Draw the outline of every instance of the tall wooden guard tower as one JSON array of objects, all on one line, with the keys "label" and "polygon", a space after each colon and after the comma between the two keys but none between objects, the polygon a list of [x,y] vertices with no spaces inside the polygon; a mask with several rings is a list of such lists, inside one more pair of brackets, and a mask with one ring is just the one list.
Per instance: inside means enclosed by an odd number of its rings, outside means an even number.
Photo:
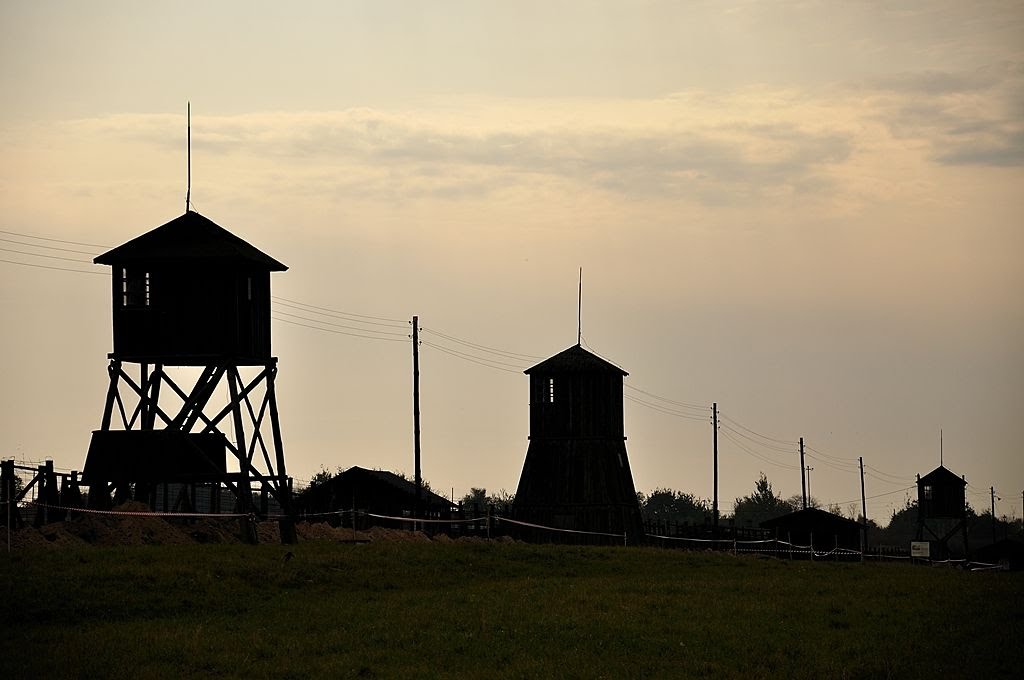
[{"label": "tall wooden guard tower", "polygon": [[[83,473],[91,507],[109,506],[113,500],[147,500],[158,484],[207,484],[219,494],[222,484],[234,492],[237,512],[253,513],[253,490],[275,498],[286,516],[291,513],[290,482],[287,477],[275,391],[278,358],[271,356],[270,272],[287,270],[286,266],[194,211],[187,210],[183,215],[95,258],[95,263],[112,266],[113,352],[109,354],[109,382],[100,429],[93,434]],[[202,369],[191,386],[178,377],[189,370]],[[292,522],[282,521],[282,539],[293,540]]]},{"label": "tall wooden guard tower", "polygon": [[966,500],[966,481],[940,464],[939,467],[917,480],[918,496],[918,519],[916,539],[932,541],[935,548],[931,557],[941,559],[949,558],[949,541],[959,530],[962,535],[965,558],[969,551],[967,525]]},{"label": "tall wooden guard tower", "polygon": [[530,441],[514,502],[514,513],[519,520],[577,531],[623,534],[633,541],[643,534],[640,512],[625,445],[623,418],[623,378],[628,374],[620,368],[582,348],[578,343],[525,371],[530,378]]}]

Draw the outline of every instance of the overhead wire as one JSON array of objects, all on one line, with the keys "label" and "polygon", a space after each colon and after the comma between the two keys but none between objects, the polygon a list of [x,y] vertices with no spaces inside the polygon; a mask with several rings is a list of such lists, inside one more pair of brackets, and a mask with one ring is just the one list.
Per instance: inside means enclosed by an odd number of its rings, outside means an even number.
[{"label": "overhead wire", "polygon": [[524,359],[532,361],[538,361],[544,358],[539,356],[519,353],[499,349],[476,343],[453,336],[429,327],[420,328],[421,332],[436,335],[446,340],[465,346],[513,359]]},{"label": "overhead wire", "polygon": [[90,255],[97,255],[98,253],[91,251],[87,251],[75,249],[64,248],[42,244],[36,244],[5,238],[0,238],[0,241],[35,248],[39,248],[58,251]]},{"label": "overhead wire", "polygon": [[722,432],[722,436],[733,444],[742,451],[753,457],[776,467],[792,470],[799,470],[799,466],[782,463],[755,452],[748,448],[738,440],[732,437],[730,433],[726,432]]},{"label": "overhead wire", "polygon": [[35,235],[12,231],[0,229],[0,233],[3,233],[20,237],[67,244],[74,245],[78,245],[103,249],[107,249],[112,246],[89,243],[45,237]]},{"label": "overhead wire", "polygon": [[710,410],[710,406],[678,401],[661,396],[644,390],[634,386],[627,381],[624,381],[624,387],[635,391],[653,398],[679,407],[693,410],[703,412]]},{"label": "overhead wire", "polygon": [[16,261],[0,258],[0,262],[37,268],[86,274],[105,276],[109,276],[111,273],[104,271],[92,271],[53,266],[34,263]]},{"label": "overhead wire", "polygon": [[772,437],[763,434],[745,426],[727,415],[723,415],[720,411],[719,415],[722,419],[727,421],[749,433],[766,440],[777,444],[796,445],[797,442],[790,440],[785,440]]},{"label": "overhead wire", "polygon": [[[895,494],[907,491],[916,488],[916,485],[906,487],[866,497],[864,500],[871,500]],[[851,500],[843,501],[836,504],[840,506],[861,501],[861,498],[857,498]]]},{"label": "overhead wire", "polygon": [[847,465],[855,467],[859,467],[859,463],[857,458],[844,457],[831,454],[825,452],[808,444],[805,441],[805,450],[813,452],[818,455],[819,459],[827,459],[841,465]]},{"label": "overhead wire", "polygon": [[511,373],[520,374],[521,370],[512,368],[508,368],[496,365],[464,353],[432,343],[426,341],[422,341],[424,345],[463,360],[493,369]]},{"label": "overhead wire", "polygon": [[311,325],[297,322],[277,316],[272,315],[272,319],[293,325],[329,333],[373,340],[393,342],[406,342],[406,340],[397,338],[372,336],[354,333]]},{"label": "overhead wire", "polygon": [[89,264],[93,264],[91,260],[84,260],[79,258],[75,258],[39,253],[35,253],[26,251],[0,247],[0,251],[26,255],[36,257],[58,260],[82,263]]},{"label": "overhead wire", "polygon": [[400,333],[392,331],[387,331],[361,328],[318,319],[313,319],[299,315],[279,310],[275,310],[275,314],[287,316],[314,323],[366,333],[371,333],[389,336],[399,336],[404,338],[408,338],[408,333]]},{"label": "overhead wire", "polygon": [[625,400],[636,403],[656,411],[669,415],[680,418],[702,422],[710,422],[710,416],[703,417],[697,416],[671,409],[628,395],[623,395]]},{"label": "overhead wire", "polygon": [[853,473],[859,473],[859,465],[855,464],[851,465],[847,464],[840,464],[821,457],[817,456],[812,453],[805,453],[805,457],[815,461],[820,464],[830,468],[844,472]]},{"label": "overhead wire", "polygon": [[402,327],[409,323],[408,320],[373,316],[343,311],[311,304],[275,295],[271,295],[271,299],[320,311],[346,316],[354,317],[357,319],[369,319],[365,323],[372,323],[373,321],[386,322],[393,324],[402,324]]},{"label": "overhead wire", "polygon": [[746,434],[732,427],[728,424],[722,423],[720,426],[723,430],[731,432],[761,447],[777,453],[793,454],[798,453],[798,445],[795,441],[786,447],[775,445],[769,445]]}]

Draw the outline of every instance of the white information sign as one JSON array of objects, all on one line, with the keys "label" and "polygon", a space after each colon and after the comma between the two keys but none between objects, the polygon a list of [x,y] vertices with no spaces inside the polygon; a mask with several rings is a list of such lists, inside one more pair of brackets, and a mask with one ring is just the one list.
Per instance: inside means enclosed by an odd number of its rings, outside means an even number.
[{"label": "white information sign", "polygon": [[912,541],[910,549],[911,557],[920,558],[930,558],[930,542],[926,541]]}]

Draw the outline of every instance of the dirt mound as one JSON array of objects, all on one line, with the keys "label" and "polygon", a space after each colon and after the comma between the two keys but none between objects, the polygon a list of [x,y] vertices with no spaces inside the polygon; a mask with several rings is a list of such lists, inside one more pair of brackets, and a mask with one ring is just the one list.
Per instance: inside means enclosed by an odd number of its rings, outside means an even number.
[{"label": "dirt mound", "polygon": [[[109,546],[206,544],[231,544],[244,542],[241,523],[236,517],[173,518],[153,514],[144,503],[128,502],[114,509],[115,514],[106,514],[71,511],[65,521],[52,523],[39,528],[28,525],[11,532],[11,550],[34,550],[57,549],[86,545]],[[418,542],[422,543],[487,542],[483,537],[451,537],[440,533],[432,537],[422,532],[391,528],[377,527],[356,531],[350,528],[334,527],[326,522],[300,522],[295,526],[297,539],[301,542],[314,541],[345,542]],[[259,544],[281,544],[279,523],[272,519],[256,523]],[[6,541],[0,534],[0,545]],[[497,541],[512,541],[500,537]]]}]

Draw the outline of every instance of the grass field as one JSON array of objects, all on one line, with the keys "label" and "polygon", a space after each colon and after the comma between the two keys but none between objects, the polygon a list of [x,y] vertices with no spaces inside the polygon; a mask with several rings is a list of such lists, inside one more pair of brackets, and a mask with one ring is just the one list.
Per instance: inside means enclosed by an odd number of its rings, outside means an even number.
[{"label": "grass field", "polygon": [[196,545],[93,547],[16,553],[0,559],[3,586],[0,677],[276,677],[466,677],[481,678],[608,677],[990,678],[1017,677],[1024,660],[1024,577],[1006,572],[969,573],[951,569],[904,565],[813,563],[648,549],[562,547],[515,544],[382,542],[363,545],[311,542],[293,546]]}]

